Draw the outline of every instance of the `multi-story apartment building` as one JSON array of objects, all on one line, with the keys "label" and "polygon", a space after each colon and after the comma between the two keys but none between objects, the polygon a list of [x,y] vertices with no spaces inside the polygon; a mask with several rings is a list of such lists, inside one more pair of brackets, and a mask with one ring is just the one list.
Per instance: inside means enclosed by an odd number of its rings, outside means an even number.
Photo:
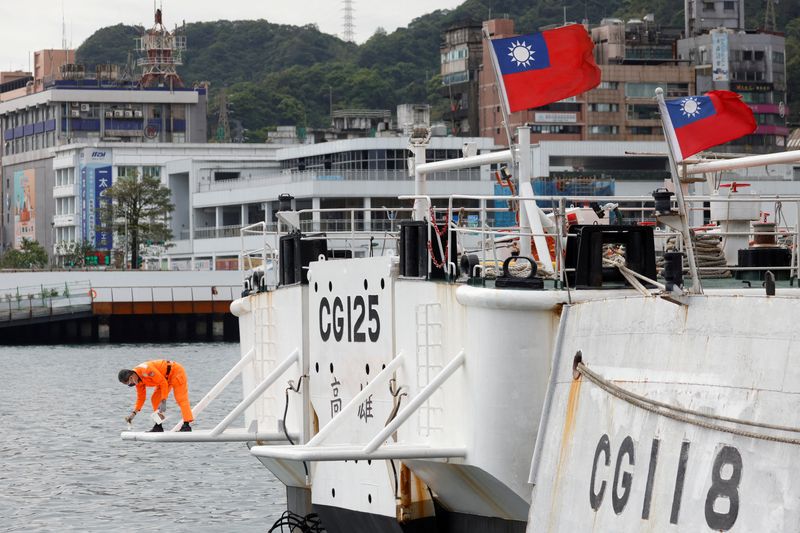
[{"label": "multi-story apartment building", "polygon": [[[517,127],[527,124],[531,126],[533,140],[581,140],[585,138],[586,115],[585,95],[580,95],[533,110],[520,111],[509,115],[509,125],[512,131]],[[507,133],[502,123],[503,119],[500,96],[497,90],[497,79],[493,70],[489,46],[483,48],[483,66],[479,73],[479,104],[480,110],[479,119],[481,136],[490,137],[499,145],[508,145]],[[516,35],[513,21],[509,19],[494,19],[483,23],[491,38],[504,38]]]},{"label": "multi-story apartment building", "polygon": [[595,89],[586,93],[587,107],[587,122],[584,140],[622,140],[661,141],[663,137],[657,105],[654,100],[656,87],[663,88],[667,97],[678,97],[693,94],[695,89],[693,69],[689,62],[674,59],[673,45],[681,30],[662,29],[654,24],[651,16],[641,20],[632,20],[627,22],[617,19],[605,19],[590,32],[595,45],[595,58],[601,69],[601,84]]},{"label": "multi-story apartment building", "polygon": [[[689,62],[676,60],[673,53],[673,44],[681,30],[665,30],[656,26],[651,19],[624,22],[617,19],[604,19],[598,27],[592,28],[591,35],[595,45],[596,60],[601,69],[601,84],[594,90],[539,108],[511,114],[509,118],[512,128],[525,124],[531,127],[533,140],[593,140],[658,141],[663,139],[656,106],[653,100],[655,87],[663,87],[669,96],[681,96],[691,94],[695,87],[693,70]],[[480,70],[480,121],[482,135],[491,137],[499,144],[507,144],[494,73],[490,67]],[[491,37],[507,37],[515,35],[513,21],[502,19],[485,22]],[[484,65],[491,65],[488,48],[484,53]]]},{"label": "multi-story apartment building", "polygon": [[452,135],[461,136],[475,136],[479,130],[479,101],[478,97],[479,75],[483,59],[483,38],[480,24],[465,24],[453,26],[444,32],[441,48],[441,58],[442,94],[448,99],[448,109],[444,114],[443,118]]},{"label": "multi-story apartment building", "polygon": [[719,147],[718,151],[745,153],[767,152],[785,147],[788,134],[786,100],[786,61],[785,38],[780,34],[746,30],[744,23],[744,0],[720,0],[700,2],[686,0],[686,38],[677,41],[677,56],[695,65],[697,91],[702,92],[713,90],[731,90],[740,94],[745,102],[753,109],[758,126],[755,133]]}]

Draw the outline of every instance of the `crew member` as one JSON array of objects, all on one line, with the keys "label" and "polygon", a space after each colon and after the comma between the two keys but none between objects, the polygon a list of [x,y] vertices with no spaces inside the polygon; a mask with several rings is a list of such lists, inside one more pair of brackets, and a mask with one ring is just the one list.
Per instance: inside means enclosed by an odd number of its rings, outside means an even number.
[{"label": "crew member", "polygon": [[[180,407],[183,420],[183,424],[179,431],[191,431],[190,423],[193,419],[188,396],[186,373],[182,365],[176,362],[167,360],[153,360],[141,364],[131,369],[124,369],[119,371],[118,378],[120,382],[131,387],[136,386],[137,390],[137,400],[133,411],[125,418],[126,422],[130,423],[143,406],[146,398],[146,387],[156,387],[150,396],[154,412],[158,413],[162,421],[165,417],[166,403],[170,390],[174,391],[174,398]],[[156,423],[149,432],[163,432],[162,423]]]}]

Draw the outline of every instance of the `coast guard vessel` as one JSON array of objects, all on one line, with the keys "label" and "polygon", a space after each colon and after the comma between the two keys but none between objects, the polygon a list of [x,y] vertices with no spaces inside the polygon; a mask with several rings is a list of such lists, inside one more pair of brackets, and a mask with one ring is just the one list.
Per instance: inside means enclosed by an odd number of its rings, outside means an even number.
[{"label": "coast guard vessel", "polygon": [[[401,222],[398,233],[301,234],[299,222],[311,212],[283,212],[279,235],[267,235],[263,223],[242,231],[264,233],[265,248],[242,251],[243,261],[252,267],[231,310],[240,320],[241,360],[194,409],[196,416],[232,380],[242,373],[245,399],[212,430],[155,434],[125,432],[124,439],[159,441],[240,441],[287,487],[288,507],[296,530],[343,532],[408,531],[463,532],[705,530],[713,531],[796,530],[800,517],[794,498],[798,414],[790,406],[797,393],[794,317],[799,308],[796,212],[800,196],[766,197],[733,191],[689,197],[686,178],[756,166],[800,161],[800,151],[715,161],[690,160],[674,172],[671,190],[656,191],[655,198],[535,197],[525,178],[510,203],[520,223],[512,230],[490,226],[495,197],[427,197],[424,176],[431,171],[514,163],[518,177],[530,175],[529,130],[518,130],[519,144],[510,150],[425,164],[425,132],[411,138],[416,180],[412,219]],[[742,244],[734,264],[704,266],[700,242],[710,242],[724,258],[728,239]],[[327,245],[335,239],[377,240],[365,257],[344,257]],[[762,211],[773,212],[794,206],[795,222],[758,226]],[[691,228],[688,214],[709,204],[714,224]],[[246,429],[228,429],[243,414]],[[721,275],[737,278],[708,281],[703,273]],[[466,199],[477,201],[478,207],[461,207]],[[470,214],[477,215],[478,224],[465,224]],[[291,522],[284,516],[274,529]]]}]

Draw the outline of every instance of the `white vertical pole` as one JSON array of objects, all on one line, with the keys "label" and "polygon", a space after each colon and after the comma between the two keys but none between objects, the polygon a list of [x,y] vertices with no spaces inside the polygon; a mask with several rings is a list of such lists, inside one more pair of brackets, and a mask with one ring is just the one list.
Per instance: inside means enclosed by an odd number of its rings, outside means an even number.
[{"label": "white vertical pole", "polygon": [[[412,144],[412,149],[414,157],[415,196],[423,196],[427,195],[426,179],[426,175],[419,170],[419,167],[426,162],[426,153],[427,143],[423,144]],[[416,198],[414,202],[414,220],[420,221],[429,216],[430,205],[427,200],[420,198]]]},{"label": "white vertical pole", "polygon": [[500,106],[503,118],[503,123],[507,136],[509,148],[512,148],[512,160],[516,161],[513,149],[513,136],[510,127],[509,108],[507,95],[505,91],[505,86],[501,78],[500,71],[496,56],[492,47],[490,36],[485,24],[482,29],[484,41],[484,46],[489,52],[492,62],[493,71],[495,75],[496,87],[500,100]]},{"label": "white vertical pole", "polygon": [[[518,165],[517,173],[518,181],[518,191],[521,191],[523,183],[529,184],[532,172],[532,163],[530,145],[530,138],[531,132],[528,126],[518,128],[518,153],[516,158]],[[527,214],[526,206],[527,202],[519,202],[520,229],[522,233],[529,233],[532,231]],[[521,235],[519,245],[520,255],[524,257],[532,257],[531,244],[531,236]],[[547,262],[546,258],[539,256],[542,263]],[[510,151],[514,154],[514,148]],[[538,217],[538,213],[533,214]]]},{"label": "white vertical pole", "polygon": [[703,294],[702,285],[695,261],[694,248],[691,239],[691,235],[682,187],[674,154],[674,148],[670,139],[671,132],[673,131],[671,123],[669,119],[663,95],[663,89],[659,87],[656,90],[656,96],[661,114],[662,127],[663,127],[665,134],[669,164],[677,202],[681,223],[680,229],[686,250],[690,273],[693,279],[693,284],[690,292],[697,294]]}]

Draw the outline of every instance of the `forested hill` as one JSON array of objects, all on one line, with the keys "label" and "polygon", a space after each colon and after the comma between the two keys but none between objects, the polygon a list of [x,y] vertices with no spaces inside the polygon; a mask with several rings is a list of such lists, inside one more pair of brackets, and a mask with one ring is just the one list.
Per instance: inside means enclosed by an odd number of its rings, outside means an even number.
[{"label": "forested hill", "polygon": [[[379,29],[364,43],[358,46],[321,32],[313,24],[300,27],[274,24],[264,20],[207,22],[188,24],[186,28],[189,49],[185,55],[185,64],[179,71],[187,83],[209,81],[212,89],[211,114],[217,113],[215,96],[220,88],[227,88],[232,120],[241,122],[251,142],[264,140],[268,129],[278,125],[293,124],[319,127],[328,126],[331,96],[334,109],[359,107],[393,109],[399,103],[429,102],[434,106],[434,117],[447,104],[439,93],[439,47],[443,30],[457,23],[507,16],[515,20],[518,31],[524,32],[564,20],[563,0],[466,0],[456,9],[434,11],[413,20],[408,26],[389,33]],[[596,24],[604,17],[639,18],[652,12],[658,25],[683,27],[683,0],[567,0],[567,20],[579,21],[585,18]],[[125,63],[141,28],[119,24],[99,30],[81,45],[77,53],[77,60],[90,66],[99,63]],[[800,1],[784,1],[776,6],[778,28],[787,35],[787,72],[790,89],[790,108],[797,118],[800,105]],[[764,25],[764,0],[746,0],[747,28],[758,28]]]}]

